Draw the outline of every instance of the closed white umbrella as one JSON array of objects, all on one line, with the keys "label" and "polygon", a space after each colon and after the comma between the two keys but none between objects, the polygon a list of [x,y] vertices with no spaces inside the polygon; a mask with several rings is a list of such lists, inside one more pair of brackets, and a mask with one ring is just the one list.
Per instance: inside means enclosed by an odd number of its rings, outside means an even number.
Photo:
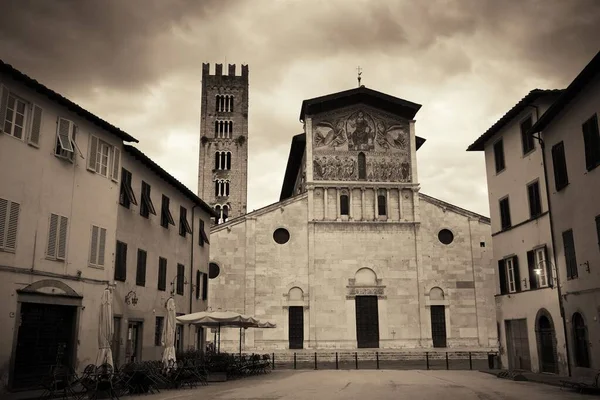
[{"label": "closed white umbrella", "polygon": [[110,364],[114,368],[111,346],[114,332],[112,302],[112,292],[108,288],[103,291],[101,302],[99,315],[98,340],[99,352],[97,358],[96,365]]},{"label": "closed white umbrella", "polygon": [[168,368],[171,360],[175,363],[176,362],[175,341],[176,319],[176,307],[174,299],[171,297],[166,302],[167,316],[162,337],[163,352],[162,361],[165,368]]}]

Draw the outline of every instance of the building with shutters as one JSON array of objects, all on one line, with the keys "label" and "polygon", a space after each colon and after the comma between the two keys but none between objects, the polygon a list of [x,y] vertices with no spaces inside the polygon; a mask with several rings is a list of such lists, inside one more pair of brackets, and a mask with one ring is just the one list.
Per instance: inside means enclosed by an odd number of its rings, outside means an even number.
[{"label": "building with shutters", "polygon": [[223,75],[223,64],[215,64],[214,73],[210,74],[210,63],[202,65],[202,81],[199,166],[198,181],[198,195],[209,203],[219,215],[214,222],[219,223],[227,221],[227,219],[243,215],[247,212],[248,135],[248,96],[249,74],[247,65],[241,65],[241,75],[236,75],[236,65],[229,64],[227,74]]},{"label": "building with shutters", "polygon": [[502,363],[505,368],[564,374],[578,374],[580,368],[600,368],[600,327],[598,321],[600,317],[600,269],[593,267],[600,265],[600,174],[597,167],[600,163],[600,137],[598,131],[600,52],[565,90],[532,90],[467,149],[471,151],[484,151],[491,213],[494,261],[497,265],[497,287],[496,304]]},{"label": "building with shutters", "polygon": [[[420,193],[417,171],[417,151],[426,140],[415,134],[415,116],[421,105],[362,87],[303,101],[300,117],[304,132],[291,138],[291,147],[279,202],[234,218],[212,227],[209,304],[213,310],[237,311],[275,322],[278,328],[245,330],[243,341],[244,351],[275,351],[291,349],[369,349],[436,348],[487,350],[496,349],[497,341],[494,307],[494,286],[489,218]],[[238,330],[221,329],[221,349],[237,351],[240,339]]]},{"label": "building with shutters", "polygon": [[[206,310],[206,293],[209,250],[208,237],[201,229],[215,215],[214,210],[129,143],[137,143],[136,139],[5,63],[0,62],[0,305],[0,373],[2,384],[14,389],[36,387],[52,365],[62,363],[79,370],[96,361],[98,350],[98,318],[101,296],[106,287],[112,288],[116,327],[113,349],[120,364],[133,359],[157,359],[160,354],[155,336],[166,299],[173,293],[178,309],[185,312]],[[179,332],[179,347],[197,346],[196,331]]]}]

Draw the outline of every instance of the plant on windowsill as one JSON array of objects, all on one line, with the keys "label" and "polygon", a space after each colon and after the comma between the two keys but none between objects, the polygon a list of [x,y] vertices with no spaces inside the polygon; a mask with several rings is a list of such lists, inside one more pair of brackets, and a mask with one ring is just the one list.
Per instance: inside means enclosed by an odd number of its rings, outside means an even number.
[{"label": "plant on windowsill", "polygon": [[242,135],[241,135],[236,139],[235,140],[236,144],[240,145],[238,146],[243,146],[246,141],[246,138]]}]

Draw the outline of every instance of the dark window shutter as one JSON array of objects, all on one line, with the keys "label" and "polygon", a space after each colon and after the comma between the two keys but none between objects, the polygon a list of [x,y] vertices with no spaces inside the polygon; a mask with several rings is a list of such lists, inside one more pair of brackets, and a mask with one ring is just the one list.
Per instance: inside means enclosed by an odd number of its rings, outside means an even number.
[{"label": "dark window shutter", "polygon": [[167,264],[167,260],[161,257],[159,257],[159,269],[158,286],[158,290],[164,291],[166,290],[166,286]]},{"label": "dark window shutter", "polygon": [[572,230],[569,230],[562,233],[564,249],[565,258],[566,266],[567,278],[577,278],[578,276],[575,248],[574,247],[574,239]]},{"label": "dark window shutter", "polygon": [[552,267],[551,269],[552,264],[548,258],[548,251],[547,247],[544,247],[544,259],[546,263],[546,268],[547,282],[549,287],[553,287],[554,282],[552,274]]},{"label": "dark window shutter", "polygon": [[227,159],[226,166],[227,170],[230,170],[231,168],[231,156],[232,156],[231,152],[228,152],[227,154],[226,161]]},{"label": "dark window shutter", "polygon": [[505,198],[500,201],[501,230],[503,230],[511,227],[510,209],[509,202],[509,198]]},{"label": "dark window shutter", "polygon": [[203,300],[207,300],[208,290],[208,276],[207,274],[203,274],[202,277],[202,298]]},{"label": "dark window shutter", "polygon": [[534,218],[541,214],[541,207],[539,191],[539,182],[534,182],[528,186],[528,193],[530,212],[530,218]]},{"label": "dark window shutter", "polygon": [[598,245],[600,249],[600,215],[599,215],[595,217],[596,228],[597,234]]},{"label": "dark window shutter", "polygon": [[535,289],[538,287],[537,284],[537,277],[535,271],[536,267],[535,262],[535,255],[533,250],[527,252],[527,258],[529,273],[529,279],[530,289]]},{"label": "dark window shutter", "polygon": [[521,282],[518,258],[519,257],[515,256],[513,258],[513,265],[515,281],[515,286],[516,292],[520,292],[521,290]]},{"label": "dark window shutter", "polygon": [[599,132],[597,114],[585,122],[582,126],[584,142],[586,165],[586,170],[591,170],[600,164],[600,134]]},{"label": "dark window shutter", "polygon": [[498,263],[498,273],[500,285],[500,294],[504,294],[508,293],[507,276],[506,272],[506,268],[504,260],[499,260]]},{"label": "dark window shutter", "polygon": [[196,299],[198,299],[200,298],[200,286],[201,276],[202,274],[198,269],[196,275],[195,293]]},{"label": "dark window shutter", "polygon": [[138,249],[137,260],[136,281],[136,285],[141,286],[145,286],[146,268],[146,253],[144,250]]},{"label": "dark window shutter", "polygon": [[377,196],[378,208],[378,214],[379,216],[383,216],[387,215],[386,210],[386,196],[384,195],[379,195]]},{"label": "dark window shutter", "polygon": [[126,281],[126,273],[127,271],[126,266],[127,248],[127,244],[123,243],[124,242],[117,241],[114,279],[120,281]]},{"label": "dark window shutter", "polygon": [[555,184],[556,190],[559,191],[568,185],[568,173],[566,163],[565,151],[563,142],[560,142],[552,147],[552,154],[554,174]]},{"label": "dark window shutter", "polygon": [[497,173],[505,169],[505,163],[504,154],[503,143],[502,139],[500,140],[494,144],[494,149],[495,163],[496,171]]}]

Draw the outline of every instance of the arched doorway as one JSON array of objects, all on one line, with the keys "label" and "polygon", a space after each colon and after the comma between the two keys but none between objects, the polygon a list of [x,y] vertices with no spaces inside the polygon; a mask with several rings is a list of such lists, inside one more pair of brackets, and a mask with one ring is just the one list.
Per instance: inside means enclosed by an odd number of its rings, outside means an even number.
[{"label": "arched doorway", "polygon": [[[378,304],[378,296],[369,294],[366,290],[363,294],[355,296],[356,327],[357,335],[357,348],[379,348],[379,327]],[[362,286],[366,288],[371,288],[377,286],[377,277],[374,271],[369,268],[361,268],[355,274],[355,282],[356,286]]]},{"label": "arched doorway", "polygon": [[590,368],[589,354],[587,332],[587,328],[584,320],[581,314],[577,312],[573,314],[572,320],[575,355],[575,360],[576,366],[581,367]]},{"label": "arched doorway", "polygon": [[[445,348],[447,344],[446,324],[445,309],[445,305],[431,305],[430,307],[431,325],[433,347],[437,348]],[[429,296],[431,301],[440,301],[444,300],[444,293],[442,289],[438,287],[435,287],[430,290]]]},{"label": "arched doorway", "polygon": [[536,331],[538,346],[538,353],[540,365],[540,372],[557,373],[557,357],[555,341],[555,332],[553,323],[548,313],[544,309],[539,311],[536,326]]}]

